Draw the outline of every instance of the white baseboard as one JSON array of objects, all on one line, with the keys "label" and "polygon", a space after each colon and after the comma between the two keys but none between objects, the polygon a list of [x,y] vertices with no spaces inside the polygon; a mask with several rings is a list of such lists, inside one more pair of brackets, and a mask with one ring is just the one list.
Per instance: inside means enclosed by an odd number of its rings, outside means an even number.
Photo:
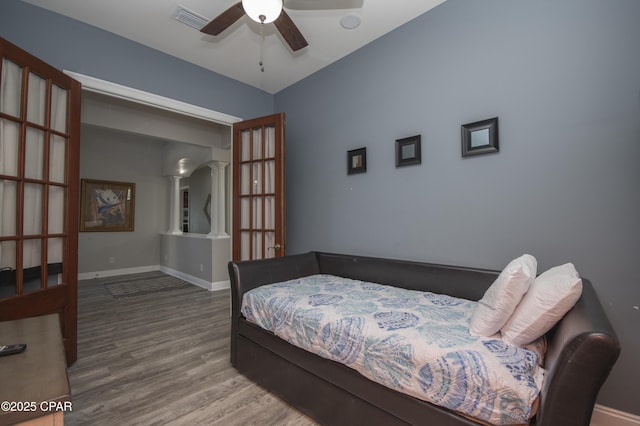
[{"label": "white baseboard", "polygon": [[216,291],[228,289],[230,288],[230,280],[226,280],[224,281],[220,281],[211,283],[211,286],[210,291]]},{"label": "white baseboard", "polygon": [[148,272],[156,271],[160,270],[160,265],[150,265],[148,266],[136,267],[121,269],[116,269],[110,270],[81,273],[78,274],[78,280],[82,280],[115,276]]},{"label": "white baseboard", "polygon": [[212,282],[163,266],[157,265],[148,265],[150,266],[137,267],[82,273],[78,273],[78,280],[83,280],[116,276],[123,275],[149,272],[156,271],[161,271],[167,274],[208,290],[211,291],[216,291],[230,288],[230,281],[228,280],[224,281]]},{"label": "white baseboard", "polygon": [[596,404],[592,416],[590,426],[640,426],[640,416],[635,415],[617,410],[604,406]]},{"label": "white baseboard", "polygon": [[205,280],[170,268],[164,266],[160,266],[159,270],[167,274],[183,280],[195,285],[201,287],[210,291],[216,291],[225,289],[230,288],[230,282],[228,279],[227,281],[211,282]]}]

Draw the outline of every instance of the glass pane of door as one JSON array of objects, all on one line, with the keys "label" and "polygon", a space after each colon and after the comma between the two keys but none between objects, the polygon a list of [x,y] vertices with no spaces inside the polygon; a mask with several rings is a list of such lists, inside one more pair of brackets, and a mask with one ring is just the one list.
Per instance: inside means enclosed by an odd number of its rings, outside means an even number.
[{"label": "glass pane of door", "polygon": [[20,115],[21,94],[22,82],[22,68],[13,62],[3,57],[2,64],[2,74],[0,82],[0,111],[15,117],[19,117]]},{"label": "glass pane of door", "polygon": [[11,236],[15,236],[17,231],[16,225],[17,217],[17,211],[16,207],[17,201],[17,181],[6,180],[0,180],[0,236],[10,237]]},{"label": "glass pane of door", "polygon": [[49,186],[48,211],[48,234],[62,234],[64,231],[64,212],[65,190],[63,187],[55,186]]},{"label": "glass pane of door", "polygon": [[49,157],[49,180],[58,183],[65,183],[65,160],[67,152],[67,139],[58,135],[52,134],[50,138]]},{"label": "glass pane of door", "polygon": [[64,238],[48,238],[47,257],[47,287],[60,284],[62,283],[63,262],[62,264],[64,245]]},{"label": "glass pane of door", "polygon": [[0,298],[5,297],[10,297],[16,295],[16,241],[2,241],[0,244]]},{"label": "glass pane of door", "polygon": [[42,219],[43,197],[43,185],[38,184],[26,183],[24,186],[24,196],[23,217],[23,234],[27,236],[42,234]]},{"label": "glass pane of door", "polygon": [[0,118],[0,174],[11,176],[18,176],[19,130],[19,126],[16,122],[6,119]]},{"label": "glass pane of door", "polygon": [[62,133],[68,133],[67,122],[67,115],[68,93],[66,89],[62,88],[55,84],[52,85],[51,106],[51,128],[56,131]]},{"label": "glass pane of door", "polygon": [[251,247],[250,232],[248,232],[242,231],[240,237],[241,249],[241,253],[240,260],[250,260],[251,258]]},{"label": "glass pane of door", "polygon": [[45,124],[46,91],[47,85],[47,81],[35,74],[30,72],[29,75],[29,79],[27,109],[27,119],[29,122],[37,124],[41,126]]},{"label": "glass pane of door", "polygon": [[25,170],[24,175],[26,178],[39,180],[43,178],[44,158],[44,132],[40,130],[29,127],[27,127],[25,143]]},{"label": "glass pane of door", "polygon": [[23,292],[28,293],[39,289],[42,287],[41,280],[41,270],[42,248],[42,240],[38,239],[23,240],[23,266],[22,270],[23,276]]}]

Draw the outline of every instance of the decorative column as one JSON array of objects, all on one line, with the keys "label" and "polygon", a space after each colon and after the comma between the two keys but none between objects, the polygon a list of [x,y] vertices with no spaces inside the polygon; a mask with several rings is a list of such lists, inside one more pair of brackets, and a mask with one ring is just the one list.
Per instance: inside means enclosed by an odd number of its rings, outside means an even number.
[{"label": "decorative column", "polygon": [[210,231],[208,235],[210,237],[217,237],[218,232],[217,223],[217,209],[218,199],[217,195],[218,189],[218,161],[213,161],[208,163],[210,170],[211,185],[210,216]]},{"label": "decorative column", "polygon": [[211,170],[211,228],[208,236],[213,237],[224,237],[229,235],[225,232],[226,214],[225,207],[226,187],[225,170],[229,163],[218,161],[213,161],[208,164]]},{"label": "decorative column", "polygon": [[170,214],[170,228],[168,232],[170,234],[174,234],[179,235],[183,234],[181,227],[180,190],[180,176],[169,176],[169,178],[172,182],[173,186],[171,195],[172,199]]},{"label": "decorative column", "polygon": [[216,214],[218,236],[227,237],[230,235],[225,232],[226,218],[226,211],[225,207],[226,193],[226,169],[229,163],[223,162],[219,162],[218,171],[218,193],[217,216]]}]

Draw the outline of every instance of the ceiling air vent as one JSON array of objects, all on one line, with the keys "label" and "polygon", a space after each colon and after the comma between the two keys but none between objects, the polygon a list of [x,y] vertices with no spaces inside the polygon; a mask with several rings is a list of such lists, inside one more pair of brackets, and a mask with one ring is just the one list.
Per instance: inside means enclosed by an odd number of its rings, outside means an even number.
[{"label": "ceiling air vent", "polygon": [[178,5],[174,13],[173,18],[182,23],[198,30],[199,30],[205,25],[209,22],[209,19],[180,5]]}]

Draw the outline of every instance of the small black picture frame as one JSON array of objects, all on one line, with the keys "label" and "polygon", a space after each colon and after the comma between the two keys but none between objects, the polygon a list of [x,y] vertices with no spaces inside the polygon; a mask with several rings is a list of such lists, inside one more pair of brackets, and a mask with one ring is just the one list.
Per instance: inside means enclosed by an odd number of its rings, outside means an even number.
[{"label": "small black picture frame", "polygon": [[462,157],[466,157],[491,153],[495,153],[499,151],[498,122],[498,117],[488,119],[484,120],[462,125]]},{"label": "small black picture frame", "polygon": [[347,172],[349,175],[353,174],[362,173],[366,173],[366,147],[357,149],[351,150],[347,152]]},{"label": "small black picture frame", "polygon": [[420,164],[421,162],[421,135],[418,135],[396,140],[396,167]]}]

